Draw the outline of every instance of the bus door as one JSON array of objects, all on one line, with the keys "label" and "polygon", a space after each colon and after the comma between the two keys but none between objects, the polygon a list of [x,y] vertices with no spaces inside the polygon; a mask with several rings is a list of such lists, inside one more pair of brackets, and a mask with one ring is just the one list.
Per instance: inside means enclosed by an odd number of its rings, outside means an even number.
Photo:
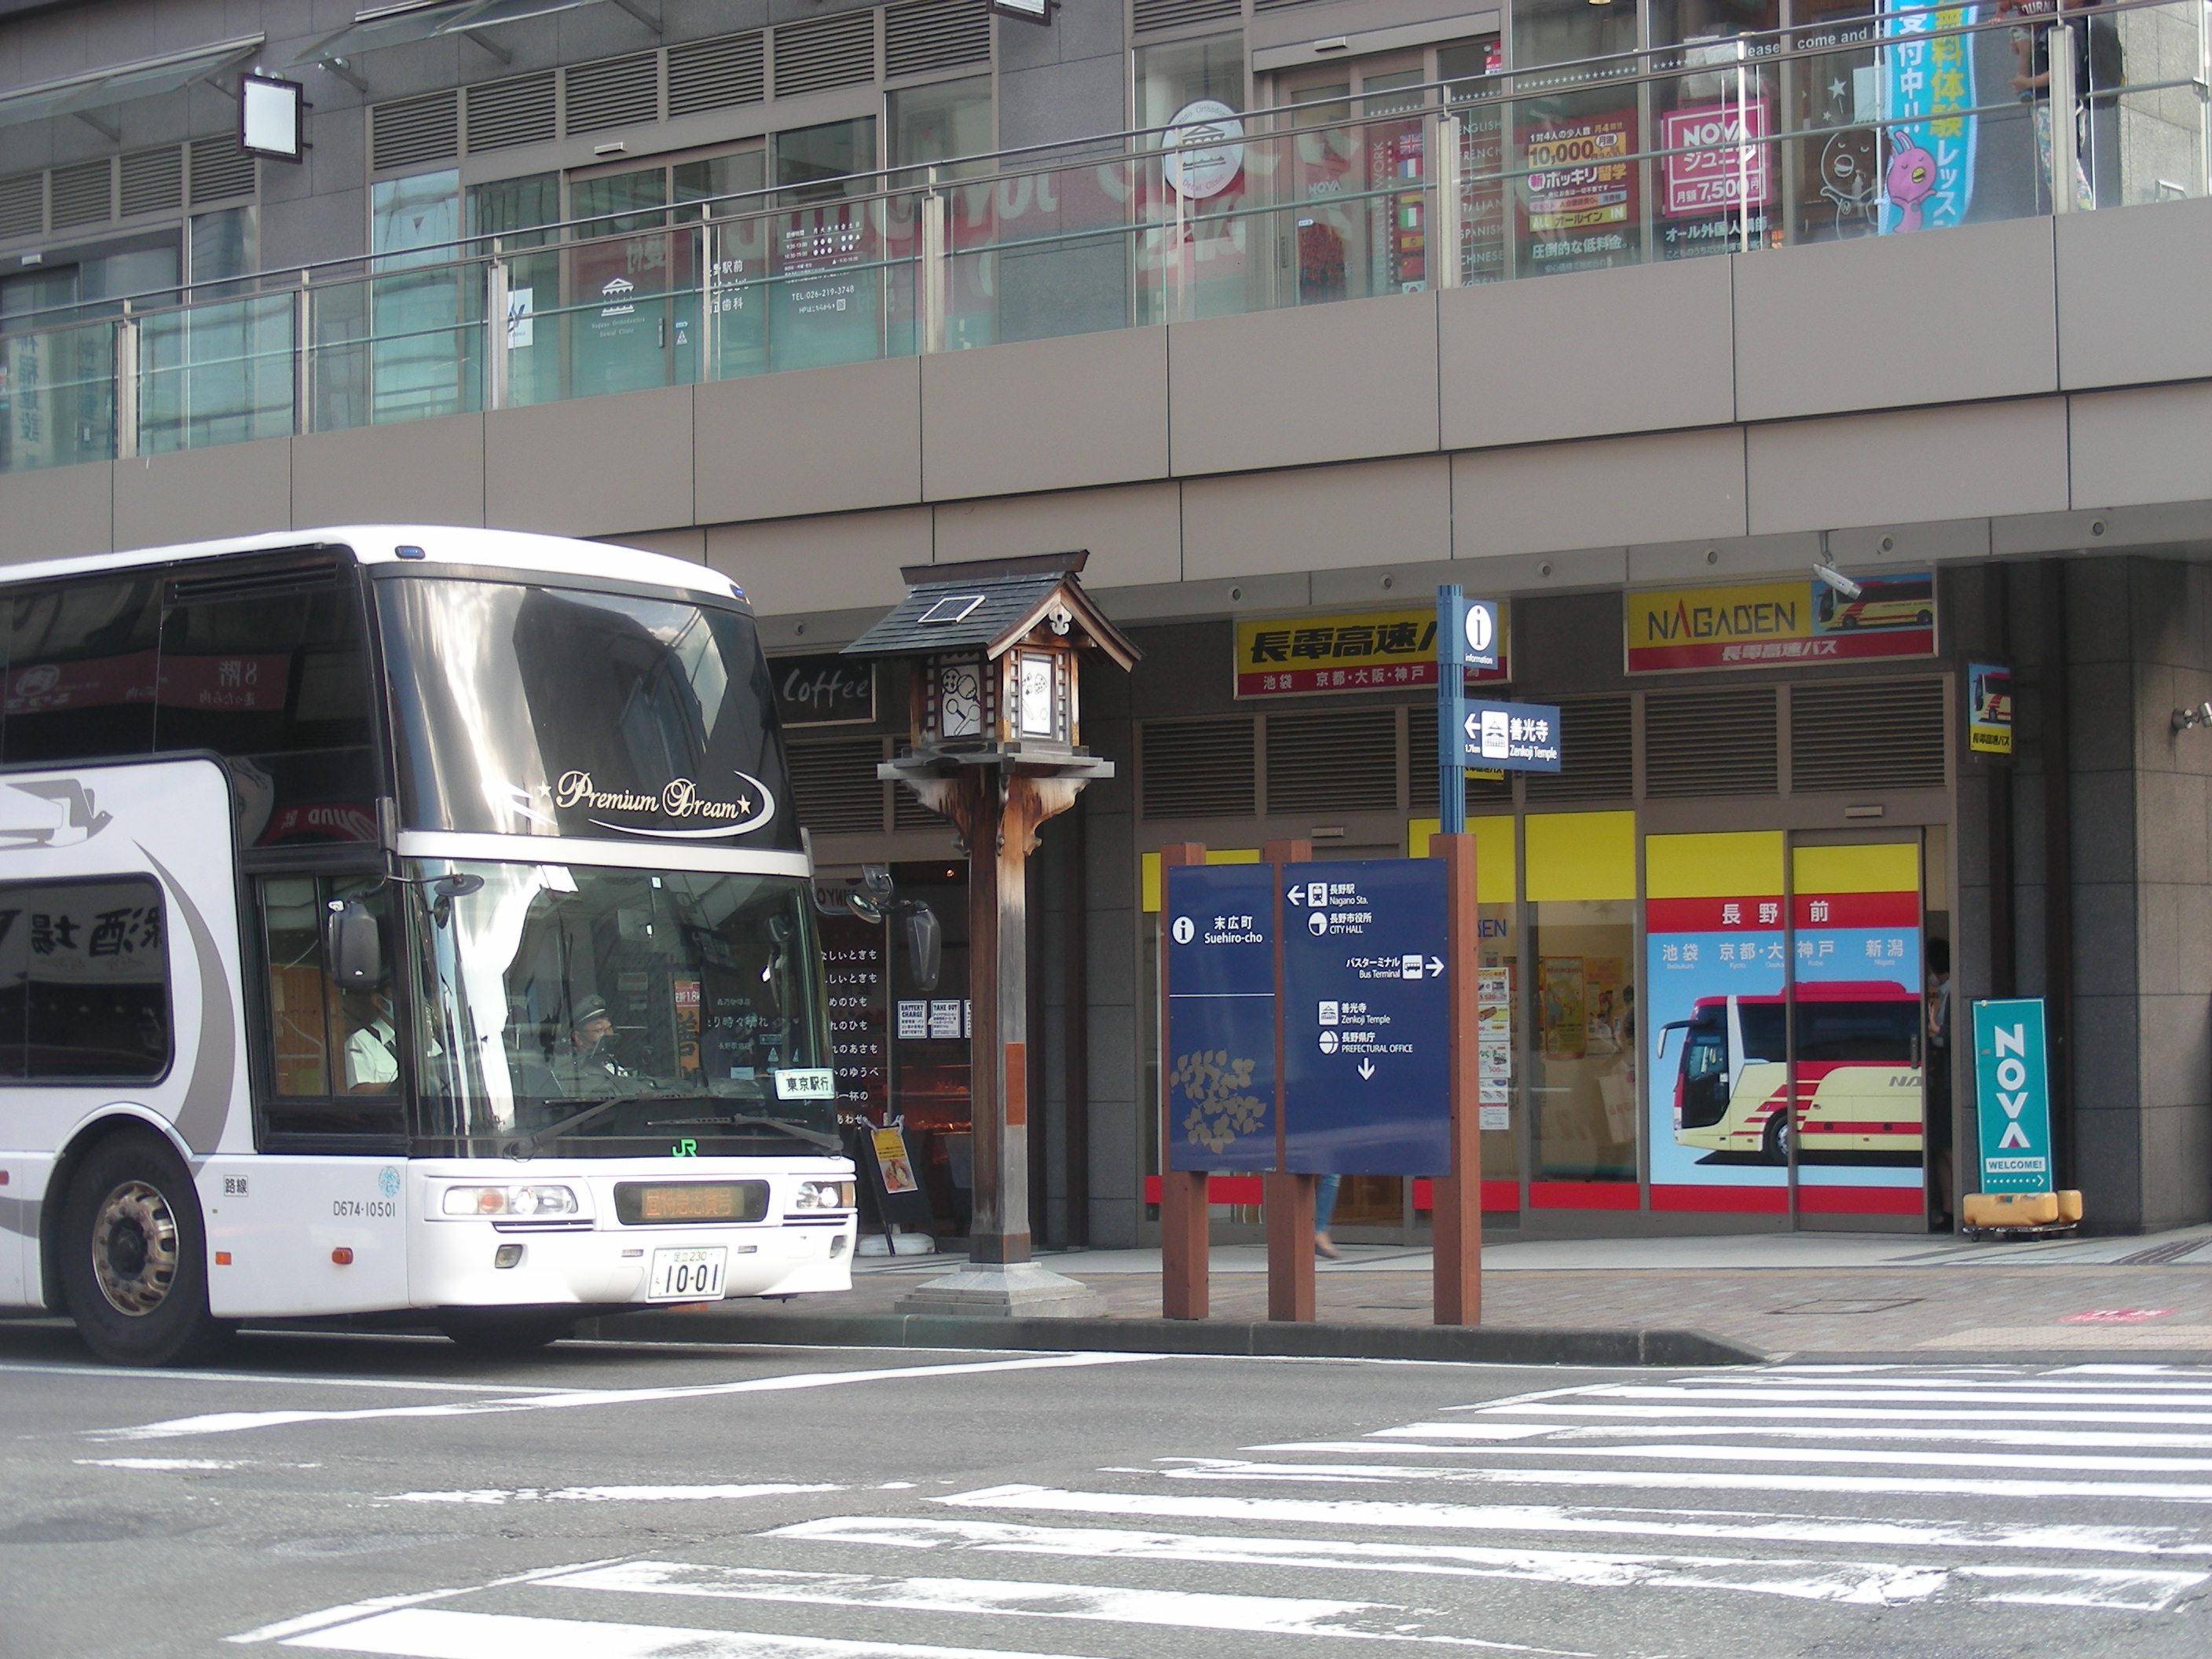
[{"label": "bus door", "polygon": [[1926,943],[1948,932],[1948,916],[1929,902],[1929,867],[1921,830],[1874,837],[1800,832],[1791,838],[1790,866],[1789,1118],[1775,1127],[1789,1165],[1793,1212],[1805,1230],[1898,1229],[1919,1225],[1927,1212]]}]

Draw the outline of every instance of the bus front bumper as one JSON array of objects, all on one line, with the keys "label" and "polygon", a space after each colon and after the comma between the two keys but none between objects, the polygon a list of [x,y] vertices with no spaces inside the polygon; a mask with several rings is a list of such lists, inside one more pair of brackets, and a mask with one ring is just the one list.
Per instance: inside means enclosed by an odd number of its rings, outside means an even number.
[{"label": "bus front bumper", "polygon": [[[849,1290],[857,1222],[848,1214],[799,1226],[612,1229],[588,1226],[530,1227],[445,1220],[416,1224],[409,1255],[411,1300],[416,1307],[600,1306],[667,1304]],[[702,1287],[697,1273],[708,1267],[719,1269],[719,1289],[711,1279]]]}]

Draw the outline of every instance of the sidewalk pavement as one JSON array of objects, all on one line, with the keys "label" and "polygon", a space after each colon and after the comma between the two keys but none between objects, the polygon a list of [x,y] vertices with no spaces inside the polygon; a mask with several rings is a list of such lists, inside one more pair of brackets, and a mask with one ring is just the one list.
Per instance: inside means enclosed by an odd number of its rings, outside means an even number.
[{"label": "sidewalk pavement", "polygon": [[1432,1327],[1428,1253],[1401,1246],[1341,1245],[1343,1260],[1316,1263],[1316,1326],[1269,1325],[1263,1247],[1213,1247],[1208,1321],[1162,1322],[1158,1249],[1044,1252],[1039,1264],[1090,1286],[1104,1305],[1101,1316],[1013,1321],[897,1315],[895,1304],[916,1285],[965,1265],[960,1255],[860,1259],[850,1294],[775,1304],[740,1303],[623,1316],[607,1332],[693,1340],[860,1342],[969,1347],[1170,1346],[1179,1352],[1327,1353],[1547,1363],[1690,1364],[1797,1360],[2026,1361],[2052,1355],[2079,1360],[2212,1362],[2212,1226],[2145,1237],[1999,1243],[1960,1242],[1946,1236],[1802,1234],[1494,1243],[1485,1249],[1483,1329],[1449,1334]]}]

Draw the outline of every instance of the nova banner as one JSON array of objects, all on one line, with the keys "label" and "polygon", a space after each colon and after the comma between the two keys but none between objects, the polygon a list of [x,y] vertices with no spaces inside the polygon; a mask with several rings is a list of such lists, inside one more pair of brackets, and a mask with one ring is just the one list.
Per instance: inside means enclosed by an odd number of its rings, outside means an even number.
[{"label": "nova banner", "polygon": [[1920,571],[1859,577],[1856,597],[1848,599],[1811,576],[1722,586],[1630,592],[1625,596],[1626,665],[1628,672],[1679,672],[1929,656],[1936,653],[1936,600],[1933,573]]}]

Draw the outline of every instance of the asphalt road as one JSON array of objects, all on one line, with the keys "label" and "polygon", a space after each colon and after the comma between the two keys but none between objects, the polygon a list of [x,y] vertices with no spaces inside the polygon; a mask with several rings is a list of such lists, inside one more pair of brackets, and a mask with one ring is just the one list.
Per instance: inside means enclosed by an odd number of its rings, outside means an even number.
[{"label": "asphalt road", "polygon": [[523,1360],[476,1361],[429,1338],[249,1335],[220,1371],[144,1375],[93,1366],[64,1331],[14,1324],[0,1333],[0,1654],[28,1659],[301,1651],[481,1659],[940,1659],[946,1656],[1291,1656],[1453,1650],[1735,1659],[2203,1655],[2212,1647],[2212,1370],[2154,1366],[1768,1368],[1674,1375],[1338,1361],[566,1345]]}]

